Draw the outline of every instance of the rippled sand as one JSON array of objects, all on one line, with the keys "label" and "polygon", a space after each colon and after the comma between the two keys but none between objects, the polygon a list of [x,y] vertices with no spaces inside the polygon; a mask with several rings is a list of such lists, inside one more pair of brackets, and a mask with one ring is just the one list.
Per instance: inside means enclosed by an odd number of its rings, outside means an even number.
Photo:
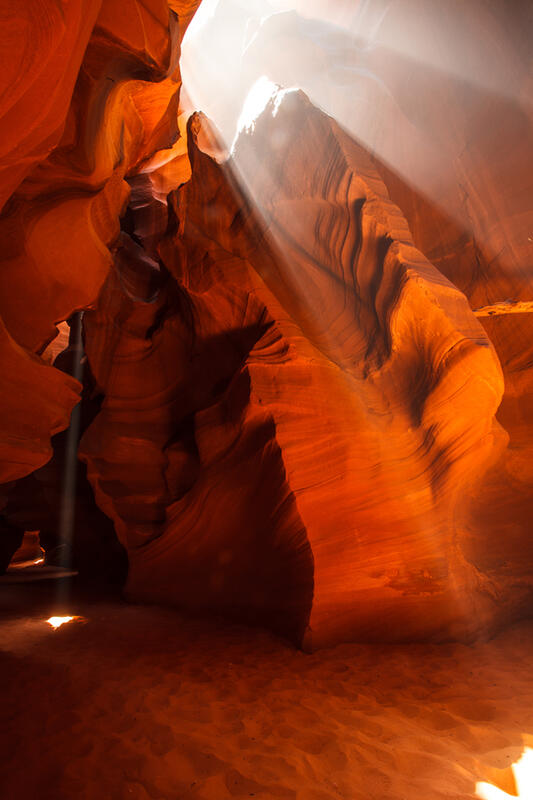
[{"label": "rippled sand", "polygon": [[43,621],[48,611],[34,608],[22,618],[5,615],[0,624],[1,663],[0,794],[3,800],[219,800],[226,798],[283,798],[299,800],[426,800],[474,798],[476,781],[487,780],[509,789],[510,766],[533,741],[533,625],[520,624],[489,642],[473,645],[407,646],[344,645],[308,656],[265,632],[185,618],[173,611],[108,603],[76,603],[70,613],[82,614],[87,622],[71,622],[55,631]]}]

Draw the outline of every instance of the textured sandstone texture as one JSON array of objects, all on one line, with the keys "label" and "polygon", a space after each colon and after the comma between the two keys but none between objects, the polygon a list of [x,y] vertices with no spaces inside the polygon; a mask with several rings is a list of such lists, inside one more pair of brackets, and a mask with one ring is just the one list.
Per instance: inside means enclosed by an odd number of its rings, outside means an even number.
[{"label": "textured sandstone texture", "polygon": [[[179,45],[197,2],[136,1],[134,13],[125,13],[123,0],[68,5],[74,21],[54,28],[54,3],[40,2],[51,13],[19,17],[28,36],[43,36],[43,61],[19,64],[19,116],[2,117],[10,131],[24,130],[6,149],[0,278],[0,340],[4,380],[0,400],[0,474],[4,531],[43,529],[54,543],[69,434],[62,433],[79,396],[80,458],[76,510],[87,560],[98,570],[98,557],[91,554],[91,530],[109,540],[109,519],[129,558],[128,598],[223,614],[272,627],[308,649],[348,639],[385,640],[468,638],[528,611],[532,602],[533,549],[528,539],[531,514],[529,279],[525,251],[516,249],[512,269],[478,254],[475,225],[515,233],[533,222],[527,201],[527,171],[495,163],[481,123],[469,132],[481,152],[463,157],[458,192],[469,182],[470,234],[460,233],[385,164],[298,91],[277,92],[251,128],[242,132],[229,158],[205,116],[179,114]],[[394,58],[380,82],[393,88],[382,105],[383,130],[394,138],[403,87],[393,87]],[[442,87],[434,97],[422,81],[416,92],[438,122],[441,107],[465,106]],[[79,325],[83,312],[83,342],[65,347],[65,321]],[[42,82],[54,88],[43,105],[35,99]],[[498,192],[499,169],[516,188]],[[464,138],[460,124],[449,133],[456,149]],[[531,126],[528,132],[515,159],[526,160]],[[423,123],[411,115],[410,131]]]},{"label": "textured sandstone texture", "polygon": [[[255,78],[264,74],[284,86],[299,86],[366,146],[391,198],[405,214],[415,244],[438,270],[463,291],[496,349],[504,374],[505,392],[496,416],[510,438],[502,458],[494,465],[477,500],[456,519],[468,554],[487,571],[507,571],[517,584],[530,585],[533,553],[525,543],[533,512],[533,442],[530,421],[533,408],[532,333],[533,285],[531,267],[533,260],[533,88],[531,66],[533,58],[533,6],[526,0],[463,3],[434,0],[398,0],[394,3],[338,4],[331,15],[324,5],[320,24],[295,12],[262,17],[255,39],[243,55],[246,68],[239,71],[243,97]],[[474,544],[477,526],[484,528],[484,536]],[[228,122],[234,110],[228,108],[223,119]]]},{"label": "textured sandstone texture", "polygon": [[[88,315],[88,339],[99,345],[96,379],[105,374],[106,355],[117,341],[116,321],[125,317],[124,334],[116,349],[119,368],[106,380],[104,407],[81,443],[99,504],[114,518],[130,550],[129,594],[133,597],[227,610],[277,619],[309,648],[347,637],[391,639],[470,634],[498,614],[495,593],[484,575],[464,559],[453,519],[482,471],[506,441],[494,417],[504,386],[495,352],[463,296],[414,247],[403,216],[390,201],[365,152],[300,93],[290,93],[264,111],[251,135],[240,136],[234,159],[244,168],[254,167],[257,208],[239,190],[230,172],[196,147],[202,119],[191,119],[189,143],[192,179],[172,197],[174,234],[160,245],[162,261],[177,282],[187,314],[165,320],[148,345],[145,330],[166,313],[123,297],[122,304]],[[141,496],[137,481],[149,451],[151,484]],[[300,130],[299,139],[274,148],[275,131]],[[176,427],[162,426],[156,404],[169,411]],[[132,371],[138,373],[137,395],[123,402],[125,387],[133,386]],[[104,442],[114,441],[113,458],[99,459]],[[125,475],[136,458],[138,470]],[[176,350],[189,351],[188,363]]]},{"label": "textured sandstone texture", "polygon": [[[71,377],[49,367],[38,357],[57,333],[56,324],[94,303],[113,263],[112,248],[119,232],[119,216],[127,205],[130,190],[125,178],[161,148],[170,147],[178,137],[177,108],[180,80],[178,65],[180,22],[165,0],[135,1],[126,14],[122,0],[107,0],[100,10],[100,2],[70,2],[64,13],[53,0],[27,3],[2,2],[2,53],[10,69],[1,72],[5,84],[0,105],[1,135],[0,189],[4,201],[11,195],[0,219],[0,233],[3,244],[0,271],[0,341],[3,380],[0,421],[0,481],[13,481],[42,465],[51,457],[50,436],[66,427],[80,387]],[[198,3],[176,3],[176,11],[190,14]]]}]

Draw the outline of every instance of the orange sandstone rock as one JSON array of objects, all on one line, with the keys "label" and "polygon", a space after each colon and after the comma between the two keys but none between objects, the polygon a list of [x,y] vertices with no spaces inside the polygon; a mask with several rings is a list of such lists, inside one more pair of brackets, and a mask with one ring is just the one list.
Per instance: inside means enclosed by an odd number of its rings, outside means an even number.
[{"label": "orange sandstone rock", "polygon": [[[124,178],[163,148],[170,148],[178,137],[177,104],[181,82],[178,67],[180,23],[165,0],[135,0],[127,15],[121,0],[69,2],[63,11],[51,0],[34,0],[28,4],[2,4],[6,87],[0,98],[1,139],[0,176],[2,202],[15,190],[0,219],[0,232],[3,244],[0,269],[0,317],[5,328],[1,347],[6,369],[3,375],[0,433],[3,449],[2,478],[19,477],[42,465],[51,454],[49,437],[68,424],[76,382],[38,359],[57,334],[56,326],[76,311],[93,305],[113,263],[112,250],[119,234],[119,219],[128,201],[129,187]],[[33,393],[29,392],[30,375],[34,375]]]},{"label": "orange sandstone rock", "polygon": [[[465,559],[455,526],[455,515],[462,504],[461,487],[475,484],[506,439],[493,418],[504,387],[495,352],[462,294],[434,269],[414,246],[401,211],[392,204],[366,153],[299,92],[283,97],[274,117],[272,104],[256,122],[253,134],[240,136],[234,162],[255,178],[253,205],[238,188],[232,176],[233,161],[221,167],[194,143],[205,125],[197,116],[190,123],[189,151],[193,177],[172,198],[175,233],[161,244],[160,255],[172,278],[154,303],[147,292],[104,291],[95,312],[87,316],[89,358],[106,398],[100,414],[84,436],[82,448],[99,503],[114,520],[131,562],[127,591],[132,598],[219,610],[268,623],[311,648],[348,638],[402,639],[472,635],[498,616],[497,604],[483,573]],[[287,138],[285,148],[273,147],[278,132],[300,130],[298,141]],[[115,367],[106,369],[106,356],[114,349]]]},{"label": "orange sandstone rock", "polygon": [[101,5],[101,0],[74,0],[63,7],[49,0],[31,0],[21,3],[16,0],[2,0],[0,8],[2,36],[1,44],[2,56],[0,103],[0,209],[35,164],[45,159],[60,140],[83,56]]},{"label": "orange sandstone rock", "polygon": [[[6,532],[25,516],[40,528],[37,504],[25,509],[22,495],[36,482],[56,498],[60,447],[48,472],[7,487],[51,458],[50,436],[66,427],[81,385],[54,366],[57,326],[83,308],[87,359],[81,450],[97,503],[112,521],[131,562],[126,592],[131,599],[171,603],[268,625],[309,649],[348,639],[385,640],[467,638],[522,613],[530,601],[533,553],[526,540],[531,511],[531,391],[530,303],[522,237],[530,218],[524,205],[529,176],[517,169],[530,142],[525,113],[512,113],[508,125],[515,152],[498,161],[496,139],[481,118],[460,117],[449,131],[445,124],[456,81],[442,75],[432,95],[425,74],[418,74],[417,106],[398,80],[399,55],[370,48],[365,56],[381,81],[385,128],[396,137],[395,121],[409,117],[403,132],[429,131],[458,156],[445,210],[435,207],[297,91],[277,93],[226,161],[213,128],[198,114],[190,121],[185,149],[185,115],[178,116],[180,41],[198,2],[135,0],[125,16],[123,0],[68,3],[62,19],[54,2],[36,0],[23,9],[5,2],[7,81],[0,109],[7,132],[0,151],[0,182],[7,200],[0,221],[0,351],[4,383],[0,403],[0,467]],[[458,209],[467,215],[466,231],[457,224]],[[380,22],[387,28],[401,4]]]}]

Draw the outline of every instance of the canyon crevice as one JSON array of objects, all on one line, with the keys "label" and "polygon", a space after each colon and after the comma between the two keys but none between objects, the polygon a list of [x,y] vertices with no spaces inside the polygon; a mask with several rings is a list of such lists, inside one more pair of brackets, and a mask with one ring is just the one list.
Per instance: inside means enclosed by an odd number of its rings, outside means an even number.
[{"label": "canyon crevice", "polygon": [[[55,0],[32,0],[30,4],[4,3],[7,71],[1,96],[0,347],[3,380],[0,401],[0,497],[2,564],[7,566],[25,531],[41,530],[52,549],[63,546],[59,516],[71,436],[78,450],[73,555],[76,569],[123,575],[127,553],[126,597],[132,601],[164,604],[266,626],[308,650],[344,641],[468,641],[531,613],[533,599],[532,320],[533,132],[526,72],[527,45],[511,54],[518,106],[491,86],[495,98],[440,71],[415,71],[410,89],[395,81],[401,54],[363,47],[348,87],[372,105],[382,125],[353,135],[354,120],[333,113],[335,101],[357,114],[333,82],[331,104],[323,109],[286,60],[256,118],[242,125],[231,146],[193,100],[181,101],[180,45],[199,1],[135,0],[126,14],[123,0],[70,0],[61,13]],[[307,54],[345,45],[327,26],[321,39],[294,11],[262,22],[244,56],[258,59],[274,34],[290,44],[302,29],[301,65]],[[468,32],[474,5],[504,53],[513,49],[500,2],[475,2],[456,12]],[[439,204],[409,181],[428,135],[440,147],[431,168],[444,188]],[[400,2],[381,18],[378,0],[368,6],[362,29],[380,23],[383,42],[402,13],[423,15],[419,3]],[[442,14],[443,2],[425,3]]]}]

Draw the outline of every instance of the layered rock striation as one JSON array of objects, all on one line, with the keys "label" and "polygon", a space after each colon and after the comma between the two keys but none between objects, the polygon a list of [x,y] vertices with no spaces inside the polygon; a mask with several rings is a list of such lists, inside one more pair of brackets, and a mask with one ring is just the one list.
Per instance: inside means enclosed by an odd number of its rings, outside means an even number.
[{"label": "layered rock striation", "polygon": [[[196,608],[212,608],[269,623],[311,648],[345,638],[419,638],[469,635],[498,617],[498,589],[464,556],[454,520],[490,462],[505,445],[505,434],[493,419],[503,391],[502,373],[492,346],[461,293],[416,251],[402,213],[392,204],[367,154],[299,91],[274,97],[251,131],[240,136],[232,158],[222,164],[198,147],[199,140],[207,150],[214,136],[204,118],[193,117],[188,128],[192,179],[171,196],[170,232],[158,249],[168,277],[158,300],[135,301],[130,293],[107,292],[105,306],[87,316],[89,338],[99,349],[89,359],[104,376],[119,319],[125,318],[112,376],[107,372],[103,410],[84,436],[81,449],[100,504],[113,519],[129,550],[130,570],[127,591],[132,597]],[[100,458],[105,442],[113,442],[112,457]],[[241,188],[253,174],[253,197]],[[148,464],[151,483],[140,477]],[[124,391],[137,388],[125,404]],[[288,134],[300,130],[298,141]]]},{"label": "layered rock striation", "polygon": [[[15,479],[42,465],[51,455],[49,436],[67,426],[71,409],[78,399],[74,382],[36,359],[58,332],[55,325],[94,303],[114,261],[110,250],[119,232],[119,218],[127,204],[130,192],[126,179],[159,149],[171,146],[178,136],[177,110],[180,82],[178,63],[180,30],[179,19],[165,0],[135,1],[133,13],[125,14],[122,1],[69,3],[64,18],[54,3],[43,0],[26,6],[5,2],[6,29],[5,56],[16,77],[5,75],[7,85],[1,106],[2,144],[6,151],[0,174],[5,198],[11,196],[0,221],[3,248],[0,275],[0,304],[2,351],[5,362],[3,400],[17,407],[3,416],[1,481]],[[183,2],[185,14],[195,5]],[[27,421],[13,419],[16,412]]]},{"label": "layered rock striation", "polygon": [[[13,482],[44,466],[55,451],[54,494],[60,503],[64,445],[50,439],[68,426],[72,409],[80,399],[81,383],[66,370],[52,367],[61,337],[58,330],[73,314],[94,304],[114,262],[113,252],[131,190],[127,180],[140,172],[160,148],[170,149],[179,136],[177,106],[181,81],[178,64],[179,44],[197,2],[175,2],[171,10],[166,0],[135,1],[127,14],[121,0],[73,2],[61,11],[55,2],[43,1],[22,5],[5,1],[2,7],[4,59],[9,68],[1,74],[5,84],[0,105],[1,145],[0,179],[3,207],[0,223],[3,245],[0,274],[0,350],[3,364],[0,403],[0,479],[2,486],[0,506],[19,526],[35,527],[35,516],[50,520],[50,503],[41,502],[42,491],[26,490],[26,504]],[[58,509],[51,514],[57,526]],[[92,384],[88,368],[85,383]]]},{"label": "layered rock striation", "polygon": [[[179,110],[179,44],[197,2],[135,1],[135,14],[125,15],[122,0],[69,5],[70,23],[21,15],[20,28],[43,36],[41,71],[26,61],[18,85],[20,107],[5,105],[4,124],[25,130],[17,146],[6,141],[5,204],[0,220],[4,246],[0,276],[0,335],[4,368],[0,441],[4,540],[15,541],[14,528],[46,529],[52,542],[68,444],[63,433],[80,395],[78,519],[88,554],[91,532],[111,523],[130,560],[125,593],[132,600],[172,604],[269,626],[309,650],[348,639],[385,641],[470,638],[529,611],[533,597],[533,554],[527,537],[531,498],[528,459],[529,350],[512,337],[530,313],[526,289],[510,303],[478,287],[493,279],[480,264],[458,280],[451,253],[467,258],[459,242],[433,236],[435,214],[395,174],[299,91],[275,90],[260,115],[238,136],[231,154],[225,154],[214,127],[201,113],[186,120]],[[79,344],[61,352],[65,321],[84,325]],[[55,90],[36,112],[36,90],[45,82]]]}]

